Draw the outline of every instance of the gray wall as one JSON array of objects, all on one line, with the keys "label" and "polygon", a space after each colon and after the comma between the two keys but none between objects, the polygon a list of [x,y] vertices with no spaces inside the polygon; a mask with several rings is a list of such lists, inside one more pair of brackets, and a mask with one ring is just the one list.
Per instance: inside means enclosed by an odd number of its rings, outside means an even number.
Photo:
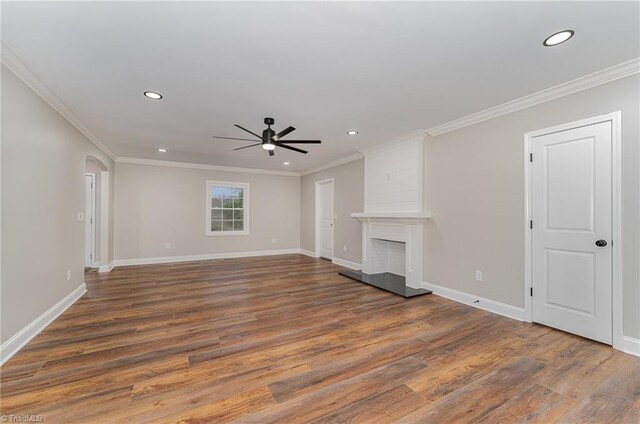
[{"label": "gray wall", "polygon": [[[640,272],[639,267],[640,213],[639,148],[640,143],[639,116],[640,76],[635,75],[433,138],[428,138],[425,144],[425,208],[432,212],[433,218],[428,222],[425,243],[425,281],[520,307],[524,307],[524,163],[524,146],[523,135],[527,132],[620,110],[622,114],[623,185],[624,277],[624,335],[640,338]],[[483,270],[484,281],[479,283],[475,281],[475,270]]]},{"label": "gray wall", "polygon": [[[334,209],[338,216],[334,223],[334,257],[358,263],[362,261],[362,237],[361,224],[349,216],[354,212],[362,212],[364,207],[364,160],[361,159],[315,173],[306,175],[301,178],[300,194],[301,200],[301,223],[300,242],[301,248],[315,252],[315,182],[334,177]],[[348,248],[344,252],[344,246]]]},{"label": "gray wall", "polygon": [[[181,256],[250,251],[299,248],[300,230],[300,177],[222,171],[122,163],[116,164],[115,193],[115,260]],[[250,235],[207,236],[205,232],[206,212],[206,180],[237,182],[248,182],[250,186]],[[171,243],[171,248],[165,248],[165,243]]]},{"label": "gray wall", "polygon": [[[0,341],[4,342],[80,286],[84,280],[84,222],[77,222],[77,212],[84,212],[86,157],[90,155],[100,159],[111,171],[113,162],[8,69],[2,66],[2,165],[2,224],[1,314]],[[66,281],[66,270],[71,270],[72,280]]]}]

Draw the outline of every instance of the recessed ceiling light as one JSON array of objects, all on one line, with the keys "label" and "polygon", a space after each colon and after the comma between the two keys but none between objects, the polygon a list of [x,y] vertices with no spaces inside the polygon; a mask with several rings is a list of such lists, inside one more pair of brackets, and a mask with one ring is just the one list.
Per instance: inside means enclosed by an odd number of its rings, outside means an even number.
[{"label": "recessed ceiling light", "polygon": [[145,91],[143,94],[147,97],[151,99],[158,100],[163,98],[164,97],[160,94],[155,92],[147,91]]},{"label": "recessed ceiling light", "polygon": [[564,30],[553,34],[545,39],[543,43],[544,46],[555,46],[565,42],[574,36],[574,30]]},{"label": "recessed ceiling light", "polygon": [[286,166],[290,165],[290,162],[285,162],[282,164]]},{"label": "recessed ceiling light", "polygon": [[347,134],[350,135],[357,135],[358,133],[358,131],[354,130],[351,130],[347,131]]},{"label": "recessed ceiling light", "polygon": [[167,151],[167,150],[163,148],[159,148],[158,151],[159,152],[166,153]]}]

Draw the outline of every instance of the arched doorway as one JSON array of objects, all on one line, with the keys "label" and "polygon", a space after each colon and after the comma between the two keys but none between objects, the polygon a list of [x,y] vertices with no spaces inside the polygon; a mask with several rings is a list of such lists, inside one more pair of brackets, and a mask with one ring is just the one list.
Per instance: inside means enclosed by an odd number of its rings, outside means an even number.
[{"label": "arched doorway", "polygon": [[100,272],[107,272],[111,270],[108,259],[109,235],[109,172],[107,166],[98,158],[88,155],[86,159],[85,180],[85,250],[84,254],[85,260],[85,268],[91,268],[96,269]]}]

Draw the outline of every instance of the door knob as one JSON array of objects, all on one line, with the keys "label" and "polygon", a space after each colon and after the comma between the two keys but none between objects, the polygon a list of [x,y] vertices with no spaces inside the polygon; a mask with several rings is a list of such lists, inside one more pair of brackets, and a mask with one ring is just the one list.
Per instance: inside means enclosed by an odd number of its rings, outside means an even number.
[{"label": "door knob", "polygon": [[599,247],[603,247],[607,246],[607,242],[605,240],[601,239],[595,242],[595,245]]}]

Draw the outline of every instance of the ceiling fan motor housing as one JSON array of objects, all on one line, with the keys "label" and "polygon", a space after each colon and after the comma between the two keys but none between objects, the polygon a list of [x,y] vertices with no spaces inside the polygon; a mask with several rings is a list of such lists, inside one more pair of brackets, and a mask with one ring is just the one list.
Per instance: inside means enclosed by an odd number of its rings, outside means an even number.
[{"label": "ceiling fan motor housing", "polygon": [[274,118],[269,117],[265,117],[264,119],[264,123],[269,126],[274,124],[275,121]]},{"label": "ceiling fan motor housing", "polygon": [[267,141],[265,142],[270,142],[272,141],[272,137],[276,135],[275,131],[270,128],[263,130],[262,135],[263,139]]}]

